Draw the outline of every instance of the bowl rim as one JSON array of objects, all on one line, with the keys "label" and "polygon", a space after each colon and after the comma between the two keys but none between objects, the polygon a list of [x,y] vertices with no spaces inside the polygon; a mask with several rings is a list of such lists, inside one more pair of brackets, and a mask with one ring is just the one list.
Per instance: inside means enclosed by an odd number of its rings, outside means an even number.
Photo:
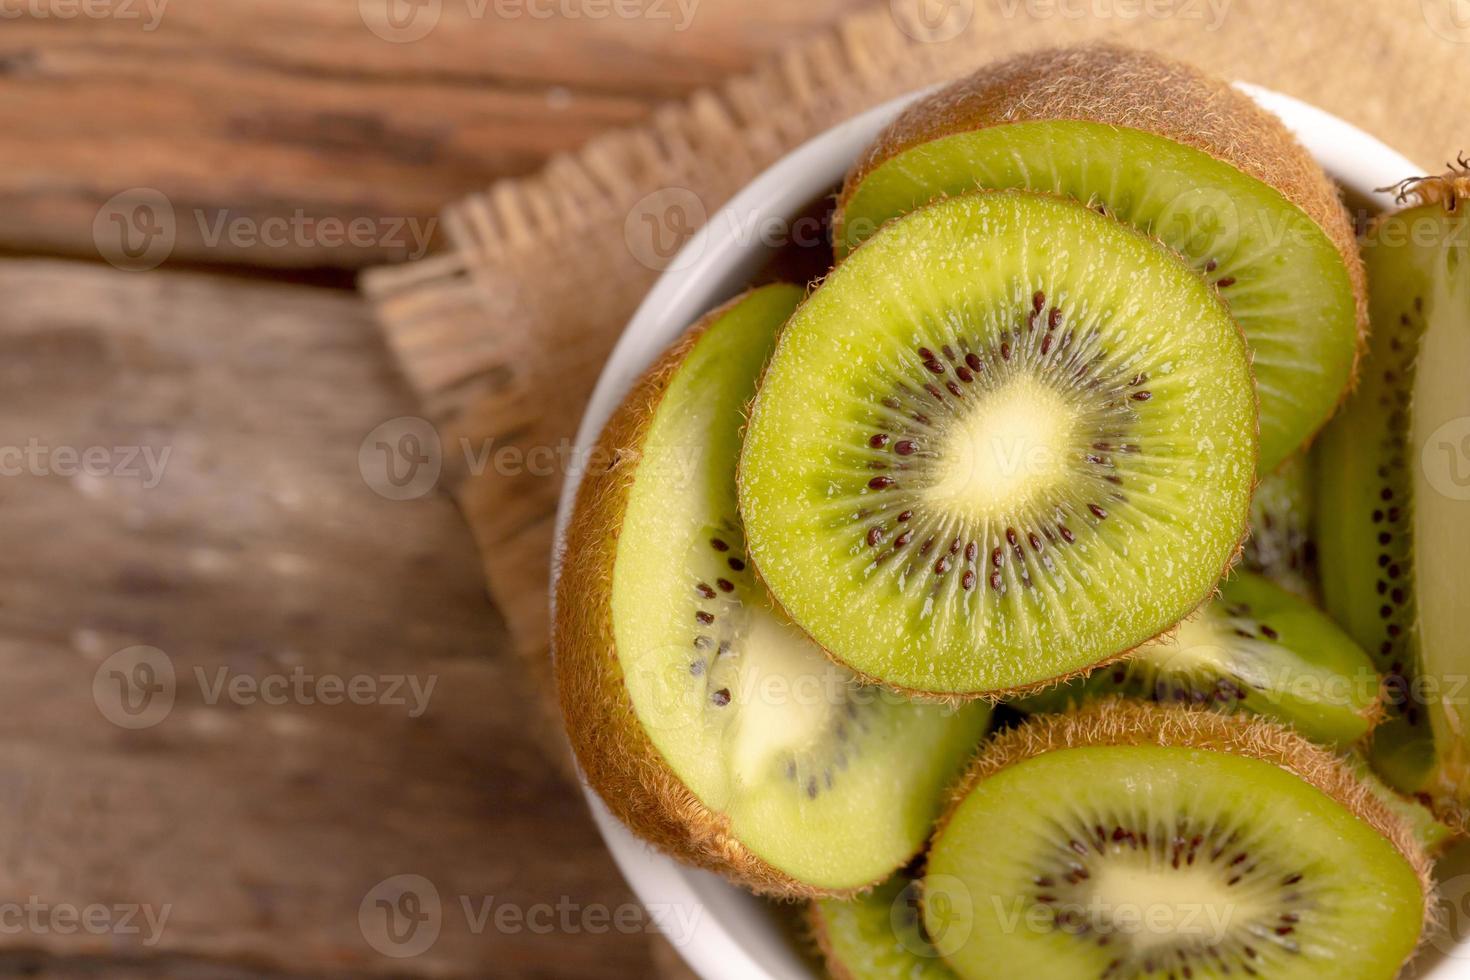
[{"label": "bowl rim", "polygon": [[[585,460],[604,423],[638,377],[677,336],[707,310],[742,290],[768,252],[746,232],[768,218],[786,220],[836,184],[874,137],[906,107],[933,89],[927,88],[903,95],[856,115],[811,138],[764,170],[713,214],[670,261],[631,318],[611,352],[589,400],[575,438],[572,460]],[[710,873],[682,865],[637,838],[617,821],[583,780],[582,788],[598,828],[620,871],[655,924],[694,972],[708,980],[813,980],[812,968],[765,914],[761,901]],[[1235,85],[1280,119],[1341,186],[1378,208],[1392,208],[1393,196],[1382,189],[1405,177],[1426,172],[1370,134],[1318,107],[1261,86],[1239,82]],[[582,470],[573,466],[562,485],[555,525],[551,580],[553,610],[564,537]]]}]

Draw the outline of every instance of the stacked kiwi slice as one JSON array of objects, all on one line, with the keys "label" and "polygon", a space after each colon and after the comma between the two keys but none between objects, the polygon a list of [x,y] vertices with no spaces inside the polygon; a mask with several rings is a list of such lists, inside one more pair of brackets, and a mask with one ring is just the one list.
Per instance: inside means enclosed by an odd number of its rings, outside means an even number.
[{"label": "stacked kiwi slice", "polygon": [[[804,900],[813,953],[836,978],[1394,977],[1421,944],[1433,904],[1429,862],[1458,836],[1470,784],[1470,738],[1453,700],[1409,702],[1410,679],[1450,675],[1469,630],[1452,581],[1470,541],[1454,470],[1415,468],[1437,452],[1470,446],[1463,366],[1470,363],[1470,258],[1464,173],[1405,186],[1411,211],[1445,234],[1438,245],[1368,247],[1375,332],[1358,391],[1348,400],[1367,330],[1364,262],[1333,184],[1276,120],[1229,86],[1162,58],[1109,46],[1037,52],[991,67],[915,103],[853,166],[834,205],[832,268],[816,284],[754,287],[699,319],[633,386],[589,454],[558,561],[554,655],[567,729],[585,779],[629,829],[669,854],[771,898]],[[1319,447],[1312,439],[1346,399]]]}]

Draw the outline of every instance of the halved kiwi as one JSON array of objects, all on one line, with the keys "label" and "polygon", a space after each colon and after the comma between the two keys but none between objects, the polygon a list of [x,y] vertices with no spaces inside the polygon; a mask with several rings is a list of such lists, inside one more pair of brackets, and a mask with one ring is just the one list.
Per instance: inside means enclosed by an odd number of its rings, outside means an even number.
[{"label": "halved kiwi", "polygon": [[1164,240],[1220,290],[1251,343],[1260,399],[1260,471],[1269,473],[1325,422],[1348,388],[1365,319],[1363,277],[1350,223],[1329,180],[1278,120],[1228,84],[1155,54],[1106,45],[1032,52],[995,64],[920,101],[889,127],[847,177],[833,218],[839,254],[853,247],[890,219],[936,198],[980,188],[1024,188],[1073,196]]},{"label": "halved kiwi", "polygon": [[1365,788],[1336,757],[1281,726],[1256,718],[1117,700],[1071,715],[1043,715],[997,736],[976,761],[933,842],[923,886],[926,922],[956,938],[942,947],[946,960],[963,978],[1211,978],[1242,975],[1298,980],[1335,976],[1390,980],[1415,949],[1428,916],[1429,865],[1405,824]]},{"label": "halved kiwi", "polygon": [[808,922],[829,974],[836,980],[955,980],[955,973],[940,959],[940,952],[929,939],[922,920],[919,880],[906,869],[875,889],[849,900],[825,899],[814,901],[808,910]]},{"label": "halved kiwi", "polygon": [[1245,347],[1238,329],[1212,290],[1167,248],[1069,199],[1006,190],[949,198],[896,220],[847,258],[795,313],[782,333],[752,408],[738,480],[751,557],[780,606],[831,655],[864,675],[912,692],[967,695],[1013,692],[1087,669],[1169,629],[1210,594],[1243,538],[1255,468],[1255,403]]},{"label": "halved kiwi", "polygon": [[940,794],[985,730],[987,709],[913,705],[893,694],[862,686],[773,610],[747,568],[735,501],[735,468],[744,408],[778,329],[803,296],[797,287],[777,285],[751,291],[708,316],[647,372],[609,422],[590,458],[570,524],[557,587],[556,670],[567,729],[585,777],[611,810],[637,833],[686,861],[720,871],[762,893],[798,897],[848,892],[883,879],[918,852],[937,812]]},{"label": "halved kiwi", "polygon": [[1264,476],[1257,487],[1252,501],[1249,536],[1246,542],[1241,563],[1244,568],[1255,571],[1308,601],[1316,601],[1318,590],[1316,546],[1312,536],[1313,496],[1311,482],[1311,465],[1305,453],[1291,457],[1273,472]]},{"label": "halved kiwi", "polygon": [[1470,576],[1470,386],[1465,383],[1470,357],[1470,177],[1463,163],[1446,176],[1407,182],[1401,190],[1410,207],[1375,221],[1363,245],[1371,285],[1373,333],[1359,388],[1325,432],[1317,452],[1318,539],[1325,606],[1376,660],[1387,678],[1389,718],[1375,736],[1371,761],[1393,785],[1408,792],[1425,792],[1447,803],[1470,802],[1470,604],[1464,600],[1464,583]]},{"label": "halved kiwi", "polygon": [[1331,619],[1305,601],[1254,573],[1237,573],[1222,585],[1220,596],[1179,625],[1176,630],[1133,651],[1127,658],[1015,705],[1026,711],[1063,711],[1099,697],[1121,694],[1170,703],[1200,704],[1225,711],[1241,710],[1266,715],[1289,724],[1312,741],[1345,747],[1364,737],[1381,716],[1380,679],[1369,657]]}]

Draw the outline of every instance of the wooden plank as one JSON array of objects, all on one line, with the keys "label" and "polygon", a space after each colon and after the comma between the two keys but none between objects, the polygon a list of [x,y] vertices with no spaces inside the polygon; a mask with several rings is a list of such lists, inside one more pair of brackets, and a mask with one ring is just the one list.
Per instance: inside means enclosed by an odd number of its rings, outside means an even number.
[{"label": "wooden plank", "polygon": [[[534,732],[535,699],[483,594],[477,556],[457,512],[442,493],[395,501],[376,494],[358,460],[364,437],[380,423],[414,411],[360,300],[350,294],[162,271],[141,275],[59,261],[0,261],[0,530],[0,671],[8,679],[0,696],[0,900],[45,906],[138,906],[169,915],[155,943],[109,919],[106,934],[66,933],[43,914],[40,927],[0,936],[6,956],[35,950],[37,968],[78,976],[95,955],[141,964],[142,975],[210,976],[199,964],[308,976],[643,976],[653,968],[647,925],[613,868],[579,800]],[[368,898],[401,901],[384,879],[416,874],[440,894],[442,930],[433,946],[407,959],[386,956],[367,941],[386,913]],[[361,678],[377,687],[362,703],[327,704],[317,680]],[[495,909],[573,908],[551,932],[493,915]],[[143,728],[119,726],[122,694],[136,709],[172,670],[174,696],[145,703]],[[396,677],[434,685],[422,713],[385,695]],[[279,705],[250,694],[277,677],[289,684]],[[600,908],[624,915],[625,929],[595,928]],[[162,653],[124,663],[114,655],[142,643]],[[480,929],[460,901],[478,915],[493,898],[492,919]],[[150,685],[134,668],[146,662],[158,667]]]},{"label": "wooden plank", "polygon": [[[597,16],[597,12],[626,9],[626,0],[507,0],[435,0],[415,6],[401,0],[238,0],[200,4],[159,0],[87,0],[118,14],[103,18],[38,16],[35,11],[80,6],[75,0],[54,0],[50,5],[15,4],[26,16],[2,21],[0,59],[0,250],[98,257],[94,225],[103,204],[129,189],[150,189],[166,197],[174,231],[170,261],[350,269],[415,256],[423,246],[405,222],[424,228],[443,205],[502,176],[526,173],[609,128],[645,119],[657,105],[746,69],[797,37],[823,30],[861,0],[636,0],[641,17]],[[440,11],[428,35],[397,44],[374,33],[363,14],[391,1],[410,11]],[[121,232],[104,216],[98,230],[104,253]],[[364,218],[355,244],[339,224]],[[124,197],[120,212],[129,223],[136,217]]]}]

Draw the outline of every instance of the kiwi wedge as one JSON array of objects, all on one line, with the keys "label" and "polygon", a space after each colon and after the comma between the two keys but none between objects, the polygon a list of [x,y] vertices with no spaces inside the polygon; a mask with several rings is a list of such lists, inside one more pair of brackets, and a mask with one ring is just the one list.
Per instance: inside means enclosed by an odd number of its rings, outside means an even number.
[{"label": "kiwi wedge", "polygon": [[1198,704],[1224,711],[1245,711],[1269,716],[1289,724],[1312,741],[1346,747],[1366,736],[1382,715],[1379,676],[1370,658],[1325,613],[1262,577],[1242,571],[1223,583],[1220,596],[1180,624],[1176,630],[1135,650],[1127,658],[1015,704],[1026,711],[1063,711],[1093,699],[1121,694],[1166,703]]},{"label": "kiwi wedge", "polygon": [[809,927],[830,975],[836,980],[955,980],[956,976],[940,957],[940,951],[929,939],[922,920],[919,880],[906,870],[868,893],[846,900],[824,899],[812,902],[808,914]]},{"label": "kiwi wedge", "polygon": [[1030,52],[990,66],[925,98],[894,121],[848,175],[834,214],[835,242],[841,255],[890,219],[936,198],[980,188],[1024,188],[1067,195],[1096,206],[1169,244],[1218,289],[1250,340],[1260,399],[1260,472],[1270,472],[1324,424],[1350,385],[1364,321],[1364,281],[1351,225],[1328,178],[1276,118],[1227,84],[1155,54],[1107,45]]},{"label": "kiwi wedge", "polygon": [[1072,715],[1042,715],[993,739],[962,783],[932,845],[923,886],[926,922],[965,940],[943,948],[946,960],[963,978],[1206,978],[1250,976],[1303,980],[1332,976],[1390,980],[1414,951],[1426,924],[1430,866],[1403,821],[1369,792],[1339,759],[1285,728],[1261,719],[1115,699]]},{"label": "kiwi wedge", "polygon": [[1404,821],[1416,841],[1427,856],[1437,860],[1464,834],[1437,817],[1431,809],[1418,799],[1407,796],[1394,789],[1379,776],[1365,757],[1355,751],[1346,755],[1345,759],[1355,774],[1378,800]]},{"label": "kiwi wedge", "polygon": [[1377,219],[1366,234],[1363,249],[1371,284],[1373,332],[1359,387],[1323,435],[1316,453],[1317,533],[1325,607],[1377,661],[1387,680],[1389,717],[1375,736],[1371,760],[1390,783],[1407,792],[1425,792],[1441,802],[1463,805],[1470,799],[1470,604],[1464,601],[1464,584],[1470,576],[1470,386],[1464,381],[1470,360],[1470,176],[1463,164],[1445,176],[1407,182],[1402,189],[1406,209]]},{"label": "kiwi wedge", "polygon": [[782,332],[752,407],[738,479],[750,557],[779,605],[833,657],[865,676],[912,693],[970,696],[1015,693],[1108,661],[1170,628],[1211,594],[1244,536],[1255,469],[1255,399],[1241,333],[1214,292],[1173,253],[1128,227],[1070,200],[1015,190],[950,197],[895,220],[848,257],[796,311]]},{"label": "kiwi wedge", "polygon": [[570,522],[557,587],[555,649],[559,694],[570,738],[582,771],[612,812],[640,835],[686,861],[720,871],[762,893],[792,897],[845,893],[884,879],[921,849],[945,789],[981,736],[989,718],[985,706],[922,706],[856,682],[773,609],[747,567],[735,498],[735,468],[744,408],[779,328],[803,296],[799,288],[775,284],[747,293],[708,316],[649,370],[608,423],[589,461]]},{"label": "kiwi wedge", "polygon": [[1251,506],[1250,535],[1245,544],[1241,564],[1245,568],[1259,573],[1304,599],[1316,602],[1318,591],[1316,564],[1316,546],[1312,536],[1313,496],[1311,482],[1312,466],[1305,454],[1296,454],[1271,473],[1263,477],[1257,487]]}]

